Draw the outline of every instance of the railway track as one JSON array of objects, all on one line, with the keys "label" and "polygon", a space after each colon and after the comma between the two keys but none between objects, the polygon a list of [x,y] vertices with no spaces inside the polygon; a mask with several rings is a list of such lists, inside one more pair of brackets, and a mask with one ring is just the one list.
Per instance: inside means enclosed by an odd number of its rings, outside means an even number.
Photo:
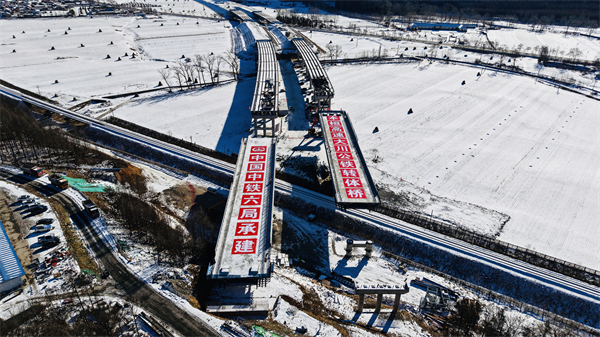
[{"label": "railway track", "polygon": [[[600,288],[555,272],[532,265],[450,237],[374,212],[356,209],[341,210],[337,211],[349,216],[357,218],[383,229],[392,231],[409,238],[444,250],[452,254],[463,256],[533,281],[540,284],[600,304]],[[89,117],[81,115],[20,93],[0,85],[0,94],[38,106],[48,110],[87,124],[91,127],[102,129],[110,133],[133,140],[162,151],[177,155],[207,167],[232,175],[235,169],[235,165],[231,164],[129,131]],[[337,209],[333,198],[288,183],[277,179],[275,185],[276,192],[288,194],[326,208]]]}]

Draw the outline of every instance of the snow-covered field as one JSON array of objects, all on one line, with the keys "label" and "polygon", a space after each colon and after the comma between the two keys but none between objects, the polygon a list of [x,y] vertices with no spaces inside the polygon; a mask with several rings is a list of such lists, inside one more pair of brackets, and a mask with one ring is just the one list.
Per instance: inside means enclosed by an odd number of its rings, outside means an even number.
[{"label": "snow-covered field", "polygon": [[487,34],[490,41],[500,46],[505,46],[513,50],[517,49],[519,45],[522,45],[522,51],[527,51],[533,53],[535,47],[547,46],[551,49],[557,48],[556,56],[563,57],[570,57],[575,56],[569,54],[572,49],[578,49],[581,53],[578,58],[584,60],[592,60],[600,58],[600,45],[597,39],[579,35],[567,35],[561,32],[550,32],[548,31],[540,32],[522,29],[502,29],[498,30],[488,30]]},{"label": "snow-covered field", "polygon": [[[600,234],[598,229],[600,202],[598,159],[600,155],[598,107],[597,102],[586,97],[554,88],[525,77],[486,71],[479,78],[475,75],[480,69],[434,63],[430,65],[366,65],[328,67],[327,71],[336,89],[334,107],[343,107],[351,116],[363,151],[375,176],[390,175],[387,185],[394,188],[393,178],[402,179],[435,194],[483,206],[512,216],[499,239],[593,268],[600,268],[598,253]],[[372,162],[376,155],[380,158],[378,163]],[[372,132],[375,127],[380,128],[378,133]],[[407,113],[412,107],[414,114]]]},{"label": "snow-covered field", "polygon": [[[135,17],[80,18],[0,20],[0,55],[2,55],[1,72],[2,79],[46,96],[51,97],[68,106],[80,103],[81,99],[154,88],[162,79],[158,71],[168,64],[174,65],[183,55],[192,58],[197,54],[221,54],[231,48],[229,22],[165,16],[144,19]],[[77,97],[79,101],[73,101],[73,97]]]}]

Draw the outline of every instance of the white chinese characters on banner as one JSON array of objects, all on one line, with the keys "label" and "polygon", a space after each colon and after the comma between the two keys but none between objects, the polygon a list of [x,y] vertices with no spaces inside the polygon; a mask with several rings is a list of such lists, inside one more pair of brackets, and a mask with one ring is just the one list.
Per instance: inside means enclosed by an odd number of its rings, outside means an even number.
[{"label": "white chinese characters on banner", "polygon": [[233,245],[232,254],[255,254],[256,252],[256,245],[257,239],[255,238],[246,238],[244,239],[234,239]]},{"label": "white chinese characters on banner", "polygon": [[242,195],[241,207],[242,206],[259,206],[261,203],[262,199],[262,195]]},{"label": "white chinese characters on banner", "polygon": [[263,189],[263,184],[261,183],[246,183],[244,186],[243,192],[246,193],[262,193]]},{"label": "white chinese characters on banner", "polygon": [[260,218],[260,208],[240,208],[238,218],[240,220],[249,220],[247,219],[255,220]]},{"label": "white chinese characters on banner", "polygon": [[333,148],[340,172],[343,178],[343,182],[347,198],[350,199],[365,199],[366,195],[362,183],[352,151],[348,138],[346,136],[343,123],[339,116],[332,115],[326,117]]},{"label": "white chinese characters on banner", "polygon": [[246,173],[246,180],[244,181],[248,182],[263,181],[264,177],[264,173],[260,172],[253,172],[251,173]]},{"label": "white chinese characters on banner", "polygon": [[248,163],[245,176],[236,224],[233,243],[232,254],[256,254],[257,244],[257,236],[259,235],[260,219],[265,181],[267,153],[268,146],[250,146],[250,153],[246,155]]},{"label": "white chinese characters on banner", "polygon": [[259,224],[258,222],[240,222],[238,223],[237,223],[235,235],[238,236],[254,236],[258,234],[258,230]]}]

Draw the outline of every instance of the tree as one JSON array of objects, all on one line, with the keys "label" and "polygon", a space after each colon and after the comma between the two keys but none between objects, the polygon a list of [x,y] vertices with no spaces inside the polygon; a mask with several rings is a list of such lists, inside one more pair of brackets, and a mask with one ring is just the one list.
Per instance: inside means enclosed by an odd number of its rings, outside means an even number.
[{"label": "tree", "polygon": [[203,72],[204,74],[204,61],[202,56],[200,55],[195,55],[193,60],[193,64],[196,70],[198,78],[201,78],[201,84],[205,84],[206,83],[204,77]]},{"label": "tree", "polygon": [[161,76],[161,77],[165,82],[169,88],[170,90],[171,88],[171,86],[168,80],[171,78],[171,73],[168,69],[164,68],[158,71]]},{"label": "tree", "polygon": [[226,62],[229,66],[232,72],[234,79],[234,80],[238,80],[239,66],[240,68],[239,60],[234,53],[228,51],[226,51],[222,61]]},{"label": "tree", "polygon": [[342,53],[342,48],[340,45],[336,45],[328,44],[326,47],[327,51],[327,55],[330,59],[331,60],[337,59]]},{"label": "tree", "polygon": [[205,55],[201,55],[200,57],[203,63],[208,71],[211,81],[214,85],[214,79],[215,65],[217,61],[217,58],[213,53]]},{"label": "tree", "polygon": [[543,64],[547,62],[549,59],[549,50],[548,46],[541,46],[539,53],[538,62]]},{"label": "tree", "polygon": [[451,335],[469,336],[474,332],[480,317],[483,307],[479,301],[466,298],[464,298],[456,302],[454,311],[450,317],[449,322],[450,324],[446,332]]}]

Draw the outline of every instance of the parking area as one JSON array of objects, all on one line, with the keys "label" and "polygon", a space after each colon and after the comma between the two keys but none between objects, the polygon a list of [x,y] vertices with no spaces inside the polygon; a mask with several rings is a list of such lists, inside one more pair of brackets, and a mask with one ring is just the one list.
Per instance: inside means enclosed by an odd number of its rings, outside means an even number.
[{"label": "parking area", "polygon": [[79,269],[75,260],[70,257],[59,221],[50,204],[43,198],[37,196],[20,186],[0,181],[0,216],[7,232],[26,273],[27,280],[25,287],[33,286],[29,291],[46,291],[62,283],[66,274],[78,273]]}]

